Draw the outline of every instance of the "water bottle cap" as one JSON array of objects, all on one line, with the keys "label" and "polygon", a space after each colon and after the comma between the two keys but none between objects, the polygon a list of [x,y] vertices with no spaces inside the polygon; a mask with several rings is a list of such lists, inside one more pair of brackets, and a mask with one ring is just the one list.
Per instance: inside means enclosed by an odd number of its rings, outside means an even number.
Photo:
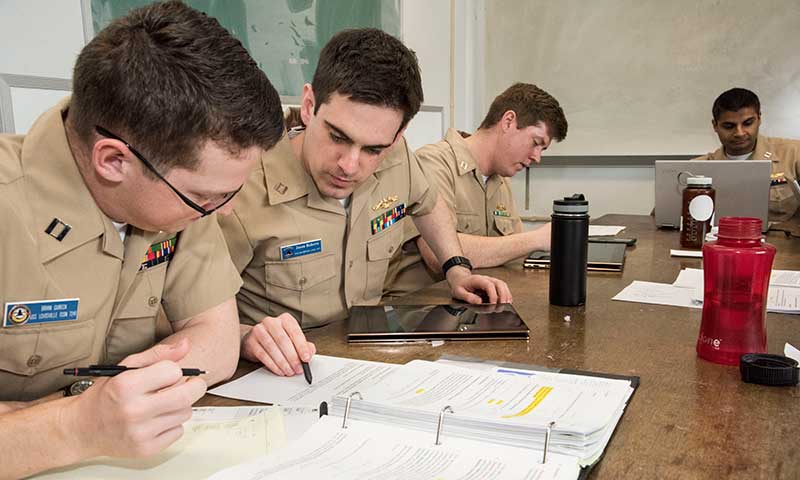
[{"label": "water bottle cap", "polygon": [[718,238],[723,239],[750,240],[757,240],[761,238],[761,232],[762,222],[759,218],[745,217],[722,217],[719,222],[718,234]]},{"label": "water bottle cap", "polygon": [[686,181],[687,185],[696,186],[712,186],[712,177],[698,176],[694,177],[689,177]]},{"label": "water bottle cap", "polygon": [[569,197],[564,197],[563,200],[554,200],[553,209],[554,213],[588,213],[588,203],[583,194],[576,193]]},{"label": "water bottle cap", "polygon": [[790,386],[798,384],[799,376],[798,363],[796,360],[780,355],[750,353],[740,356],[740,369],[741,377],[744,382],[764,385],[777,386]]}]

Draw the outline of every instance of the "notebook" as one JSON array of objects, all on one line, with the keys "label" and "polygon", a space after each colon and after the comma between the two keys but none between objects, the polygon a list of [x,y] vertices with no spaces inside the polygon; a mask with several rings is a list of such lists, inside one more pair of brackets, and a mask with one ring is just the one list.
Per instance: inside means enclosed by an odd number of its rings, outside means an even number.
[{"label": "notebook", "polygon": [[685,176],[696,176],[700,175],[712,178],[715,191],[715,204],[714,225],[718,225],[718,219],[724,216],[739,216],[760,218],[762,222],[762,231],[766,232],[769,226],[768,216],[771,166],[772,160],[746,160],[742,161],[724,160],[702,161],[655,161],[655,222],[658,227],[679,228],[682,205],[682,194],[685,187]]},{"label": "notebook", "polygon": [[[590,242],[588,245],[587,262],[587,270],[594,271],[621,272],[624,265],[626,250],[626,245],[623,243],[594,243]],[[550,268],[550,251],[534,251],[525,260],[523,264],[524,268]]]},{"label": "notebook", "polygon": [[349,389],[331,399],[330,416],[324,417],[298,441],[263,458],[217,473],[212,480],[302,478],[368,478],[571,479],[578,478],[600,459],[638,383],[638,377],[614,378],[518,369],[508,367],[470,368],[449,363],[415,360],[387,371],[372,383]]},{"label": "notebook", "polygon": [[433,340],[476,340],[499,339],[528,339],[529,329],[510,304],[498,305],[478,305],[458,304],[456,305],[400,305],[356,306],[352,307],[348,323],[347,341],[351,343],[378,343],[421,342]]}]

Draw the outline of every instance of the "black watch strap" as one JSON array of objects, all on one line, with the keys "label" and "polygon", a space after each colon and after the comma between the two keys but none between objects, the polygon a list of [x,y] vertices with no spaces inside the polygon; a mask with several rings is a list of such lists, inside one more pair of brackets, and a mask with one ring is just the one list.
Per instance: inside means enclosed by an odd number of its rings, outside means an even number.
[{"label": "black watch strap", "polygon": [[453,267],[457,266],[461,266],[471,270],[474,268],[468,258],[461,256],[453,256],[446,261],[442,266],[443,275],[446,275],[448,270]]}]

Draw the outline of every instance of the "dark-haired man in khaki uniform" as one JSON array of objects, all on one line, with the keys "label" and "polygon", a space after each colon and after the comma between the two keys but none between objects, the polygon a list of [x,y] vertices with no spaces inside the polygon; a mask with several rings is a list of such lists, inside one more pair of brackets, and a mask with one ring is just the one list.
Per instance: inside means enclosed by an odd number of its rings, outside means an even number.
[{"label": "dark-haired man in khaki uniform", "polygon": [[[182,424],[192,416],[191,405],[205,393],[207,386],[232,376],[237,364],[240,343],[235,294],[241,284],[212,211],[225,213],[262,153],[276,144],[283,130],[279,96],[238,40],[234,39],[217,21],[179,2],[163,2],[138,9],[112,22],[82,49],[74,70],[72,96],[40,116],[26,135],[0,135],[0,305],[4,306],[0,329],[0,434],[8,447],[0,451],[0,478],[20,478],[99,456],[142,457],[159,452],[182,436]],[[117,364],[134,368],[109,376],[77,371],[81,366]],[[156,316],[162,306],[174,332],[156,344]],[[203,376],[184,377],[180,366],[200,368]],[[220,97],[219,91],[242,93]]]},{"label": "dark-haired man in khaki uniform", "polygon": [[415,55],[396,39],[377,29],[340,31],[322,50],[313,83],[304,85],[300,110],[303,128],[295,129],[274,150],[264,155],[259,169],[249,178],[232,216],[220,220],[232,256],[243,277],[244,285],[237,298],[242,315],[242,357],[261,362],[277,375],[301,374],[301,361],[309,361],[316,348],[306,341],[301,329],[344,319],[353,304],[374,304],[380,301],[389,260],[399,250],[403,237],[403,227],[412,218],[442,259],[454,297],[480,304],[479,290],[485,291],[490,303],[511,301],[507,285],[502,281],[470,273],[471,267],[462,255],[447,209],[431,190],[402,134],[407,123],[419,109],[422,99],[421,79]]},{"label": "dark-haired man in khaki uniform", "polygon": [[769,202],[769,220],[778,222],[788,220],[796,213],[800,205],[791,188],[789,182],[800,178],[800,141],[778,138],[772,138],[759,135],[761,119],[760,101],[754,92],[741,88],[734,88],[723,93],[716,99],[712,108],[712,125],[722,144],[720,148],[713,152],[696,158],[696,160],[772,160],[771,184]]},{"label": "dark-haired man in khaki uniform", "polygon": [[[534,85],[517,83],[496,97],[479,129],[472,136],[450,129],[443,141],[420,148],[416,153],[429,181],[435,186],[455,219],[460,241],[467,256],[475,267],[490,267],[500,265],[533,251],[549,249],[549,225],[523,233],[522,223],[515,206],[509,178],[532,163],[540,161],[542,151],[548,147],[553,139],[560,141],[566,136],[567,124],[562,109],[553,97]],[[386,295],[395,296],[403,295],[439,280],[438,261],[411,224],[406,228],[402,255],[392,260],[385,288]]]}]

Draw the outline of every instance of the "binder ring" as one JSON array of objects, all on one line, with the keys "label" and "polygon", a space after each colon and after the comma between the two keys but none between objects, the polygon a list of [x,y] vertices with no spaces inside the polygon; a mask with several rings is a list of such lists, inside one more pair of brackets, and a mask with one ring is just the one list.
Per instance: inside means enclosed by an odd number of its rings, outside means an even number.
[{"label": "binder ring", "polygon": [[345,411],[343,416],[342,429],[347,429],[347,421],[350,413],[351,405],[352,400],[354,396],[358,396],[358,400],[363,400],[362,395],[357,391],[351,393],[348,397],[346,402]]},{"label": "binder ring", "polygon": [[545,435],[545,439],[542,459],[541,463],[544,464],[546,463],[547,454],[551,437],[551,433],[552,429],[555,424],[555,421],[551,421],[546,428]]},{"label": "binder ring", "polygon": [[443,426],[444,417],[445,413],[454,413],[453,409],[449,406],[446,406],[441,409],[439,416],[437,428],[436,433],[435,444],[436,446],[441,445],[440,439],[441,433]]}]

